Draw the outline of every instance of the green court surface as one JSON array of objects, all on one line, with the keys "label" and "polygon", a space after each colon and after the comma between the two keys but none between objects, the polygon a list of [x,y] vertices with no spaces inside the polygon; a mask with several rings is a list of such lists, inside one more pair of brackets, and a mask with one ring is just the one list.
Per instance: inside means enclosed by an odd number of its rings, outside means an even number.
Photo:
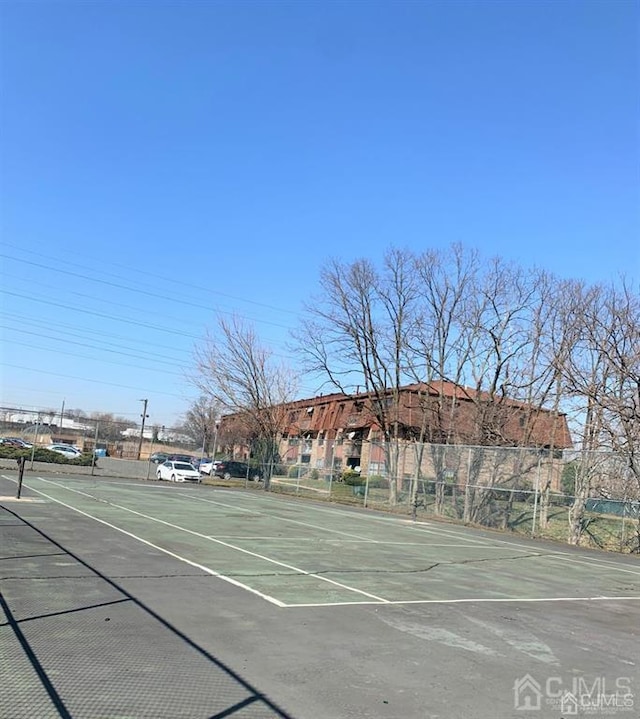
[{"label": "green court surface", "polygon": [[499,535],[492,536],[469,530],[311,504],[258,494],[189,486],[170,486],[153,483],[99,483],[75,478],[55,479],[29,478],[29,488],[40,498],[59,504],[200,569],[213,574],[282,607],[364,603],[544,601],[548,600],[622,598],[637,596],[640,589],[640,569],[623,566],[612,556],[581,557],[560,548],[538,547]]}]

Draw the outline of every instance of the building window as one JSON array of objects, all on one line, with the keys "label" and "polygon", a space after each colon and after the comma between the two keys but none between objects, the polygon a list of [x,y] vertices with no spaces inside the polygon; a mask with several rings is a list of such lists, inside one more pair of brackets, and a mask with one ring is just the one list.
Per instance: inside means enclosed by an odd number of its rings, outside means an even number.
[{"label": "building window", "polygon": [[386,467],[384,462],[369,462],[369,475],[386,476]]}]

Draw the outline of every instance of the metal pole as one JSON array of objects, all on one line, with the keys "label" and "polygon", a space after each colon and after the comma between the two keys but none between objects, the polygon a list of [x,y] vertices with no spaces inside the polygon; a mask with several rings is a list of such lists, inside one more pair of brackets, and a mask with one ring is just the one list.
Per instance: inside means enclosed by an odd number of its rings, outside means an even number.
[{"label": "metal pole", "polygon": [[623,499],[623,506],[622,521],[620,541],[620,552],[622,552],[626,543],[626,526],[627,504],[627,491],[626,476],[625,479]]},{"label": "metal pole", "polygon": [[[213,442],[212,457],[212,461],[215,461],[217,449],[217,445],[219,426],[219,422],[216,422],[215,425],[214,438]],[[213,473],[213,469],[212,467],[212,471]]]},{"label": "metal pole", "polygon": [[92,462],[91,472],[91,476],[94,476],[94,472],[96,463],[96,458],[97,444],[99,428],[99,422],[100,421],[96,420],[96,424],[94,436],[94,444]]},{"label": "metal pole", "polygon": [[[149,480],[150,476],[151,466],[151,460],[149,459],[147,463],[147,471],[146,480]],[[150,447],[150,456],[153,452],[153,450],[154,444],[153,439],[152,439]]]},{"label": "metal pole", "polygon": [[24,456],[18,458],[19,475],[18,473],[18,483],[16,496],[17,500],[21,498],[22,485],[26,459]]},{"label": "metal pole", "polygon": [[33,469],[34,464],[34,460],[35,448],[38,440],[40,420],[40,412],[37,416],[36,431],[32,448],[31,459],[31,463],[30,468]]},{"label": "metal pole", "polygon": [[541,457],[539,457],[537,470],[535,482],[535,493],[531,532],[532,536],[535,536],[535,529],[537,512],[539,491],[540,477],[541,461]]},{"label": "metal pole", "polygon": [[148,399],[142,399],[138,401],[144,402],[143,407],[141,429],[140,434],[137,455],[137,459],[140,460],[143,440],[144,435],[145,421],[148,416],[147,411]]}]

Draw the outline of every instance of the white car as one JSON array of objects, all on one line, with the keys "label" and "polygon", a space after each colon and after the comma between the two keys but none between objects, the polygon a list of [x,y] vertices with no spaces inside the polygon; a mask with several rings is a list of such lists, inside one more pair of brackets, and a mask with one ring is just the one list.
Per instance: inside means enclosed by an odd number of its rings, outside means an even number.
[{"label": "white car", "polygon": [[169,460],[159,465],[156,474],[157,480],[166,480],[174,482],[180,482],[191,481],[200,482],[200,473],[191,464],[183,462]]},{"label": "white car", "polygon": [[201,474],[210,475],[212,474],[212,472],[219,463],[219,460],[213,460],[209,458],[204,458],[199,465],[199,470]]},{"label": "white car", "polygon": [[78,448],[71,445],[61,444],[54,444],[46,446],[46,449],[62,454],[69,458],[76,458],[81,456],[82,452]]}]

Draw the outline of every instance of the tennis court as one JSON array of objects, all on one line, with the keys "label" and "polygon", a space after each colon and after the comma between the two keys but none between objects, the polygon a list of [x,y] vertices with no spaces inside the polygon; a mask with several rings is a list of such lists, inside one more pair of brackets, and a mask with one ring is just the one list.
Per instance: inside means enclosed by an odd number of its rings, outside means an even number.
[{"label": "tennis court", "polygon": [[[563,716],[561,702],[577,688],[590,686],[592,698],[577,709],[594,711],[593,697],[621,716],[636,716],[640,705],[640,565],[636,558],[595,553],[439,523],[415,523],[399,517],[323,505],[253,491],[76,476],[27,476],[22,500],[12,500],[16,476],[7,471],[0,480],[2,548],[3,652],[1,691],[7,719],[26,717],[249,717],[289,716],[303,719],[460,717]],[[47,711],[32,712],[34,691]]]}]

